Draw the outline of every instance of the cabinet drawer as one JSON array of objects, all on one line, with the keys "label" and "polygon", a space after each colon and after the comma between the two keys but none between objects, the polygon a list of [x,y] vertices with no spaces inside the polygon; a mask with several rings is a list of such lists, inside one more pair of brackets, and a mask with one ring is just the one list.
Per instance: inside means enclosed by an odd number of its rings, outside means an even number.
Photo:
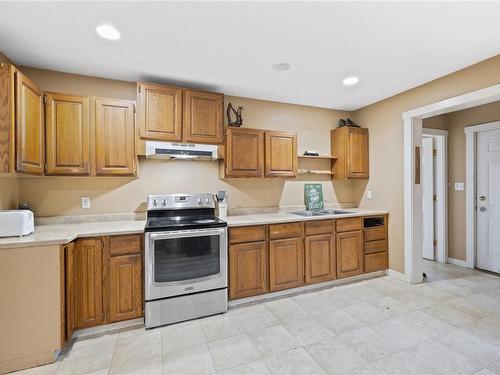
[{"label": "cabinet drawer", "polygon": [[302,237],[304,232],[304,223],[300,222],[301,223],[295,223],[275,224],[269,226],[270,239],[278,239],[293,238]]},{"label": "cabinet drawer", "polygon": [[370,272],[387,269],[388,265],[387,252],[383,252],[381,253],[372,254],[366,255],[364,256],[365,260],[364,262],[365,272]]},{"label": "cabinet drawer", "polygon": [[387,235],[385,227],[379,227],[381,228],[376,228],[364,229],[364,241],[372,241],[383,240],[387,239]]},{"label": "cabinet drawer", "polygon": [[364,242],[364,253],[366,254],[370,254],[382,252],[386,252],[387,250],[387,241],[385,240],[380,240],[376,241]]},{"label": "cabinet drawer", "polygon": [[118,255],[133,254],[141,253],[141,249],[142,237],[141,235],[124,235],[122,236],[111,236],[109,240],[110,256]]},{"label": "cabinet drawer", "polygon": [[354,218],[337,219],[336,222],[336,231],[339,232],[343,232],[356,231],[361,229],[362,225],[362,218],[360,217],[356,217]]},{"label": "cabinet drawer", "polygon": [[244,227],[235,227],[229,229],[229,240],[230,244],[249,242],[264,241],[266,240],[266,226],[246,226]]},{"label": "cabinet drawer", "polygon": [[335,223],[334,220],[321,220],[319,221],[314,221],[306,222],[305,225],[305,232],[307,236],[314,235],[325,234],[329,234],[333,232],[335,227]]}]

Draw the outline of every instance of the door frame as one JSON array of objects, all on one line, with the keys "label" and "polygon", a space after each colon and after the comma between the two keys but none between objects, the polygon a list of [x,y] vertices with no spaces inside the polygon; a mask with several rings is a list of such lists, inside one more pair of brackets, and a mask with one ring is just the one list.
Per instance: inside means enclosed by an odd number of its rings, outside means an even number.
[{"label": "door frame", "polygon": [[422,235],[422,193],[419,181],[420,162],[419,155],[421,147],[422,129],[422,120],[426,118],[482,105],[500,100],[500,83],[492,86],[440,101],[402,113],[404,132],[404,273],[403,279],[412,283],[419,283],[423,282]]},{"label": "door frame", "polygon": [[476,237],[477,227],[476,195],[477,175],[477,136],[479,132],[494,130],[500,130],[500,121],[493,122],[467,127],[464,130],[466,137],[466,223],[466,267],[470,268],[474,268],[476,264],[476,245],[477,241]]},{"label": "door frame", "polygon": [[437,197],[435,218],[436,222],[436,237],[437,241],[436,254],[436,261],[443,263],[448,263],[448,130],[433,129],[427,128],[422,128],[423,136],[433,136],[435,143],[435,148],[437,153],[436,158],[436,171],[435,169],[437,191],[435,192]]}]

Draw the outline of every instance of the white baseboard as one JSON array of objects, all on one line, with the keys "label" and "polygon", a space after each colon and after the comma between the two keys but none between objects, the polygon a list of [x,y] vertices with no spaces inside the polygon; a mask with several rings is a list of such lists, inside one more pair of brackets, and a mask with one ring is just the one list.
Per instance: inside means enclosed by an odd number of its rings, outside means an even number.
[{"label": "white baseboard", "polygon": [[467,267],[466,261],[454,258],[447,257],[447,263],[454,265],[460,266],[463,267]]},{"label": "white baseboard", "polygon": [[388,268],[387,273],[388,276],[399,280],[402,281],[410,283],[411,281],[411,279],[404,274],[394,270]]}]

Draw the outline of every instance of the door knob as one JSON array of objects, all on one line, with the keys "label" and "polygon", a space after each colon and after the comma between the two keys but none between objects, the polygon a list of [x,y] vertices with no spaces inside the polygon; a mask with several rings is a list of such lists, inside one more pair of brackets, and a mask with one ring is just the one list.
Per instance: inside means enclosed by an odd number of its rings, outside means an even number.
[{"label": "door knob", "polygon": [[480,202],[481,201],[485,201],[486,199],[486,197],[482,195],[482,196],[479,197]]},{"label": "door knob", "polygon": [[481,212],[485,212],[486,211],[486,207],[485,206],[481,206],[480,209]]}]

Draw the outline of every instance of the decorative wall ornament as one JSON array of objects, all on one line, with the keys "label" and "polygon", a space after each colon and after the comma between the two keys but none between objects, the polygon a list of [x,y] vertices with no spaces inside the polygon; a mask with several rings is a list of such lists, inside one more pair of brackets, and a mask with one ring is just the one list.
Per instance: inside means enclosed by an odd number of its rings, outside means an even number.
[{"label": "decorative wall ornament", "polygon": [[[244,109],[243,107],[239,106],[237,110],[234,110],[234,109],[231,103],[229,103],[227,108],[227,112],[228,126],[237,127],[241,127],[243,124],[242,113]],[[232,122],[232,116],[231,112],[232,113],[236,116],[236,120]]]},{"label": "decorative wall ornament", "polygon": [[348,118],[347,120],[341,119],[339,121],[338,125],[339,129],[341,127],[348,126],[352,127],[356,127],[360,128],[361,126],[355,123],[355,122]]}]

